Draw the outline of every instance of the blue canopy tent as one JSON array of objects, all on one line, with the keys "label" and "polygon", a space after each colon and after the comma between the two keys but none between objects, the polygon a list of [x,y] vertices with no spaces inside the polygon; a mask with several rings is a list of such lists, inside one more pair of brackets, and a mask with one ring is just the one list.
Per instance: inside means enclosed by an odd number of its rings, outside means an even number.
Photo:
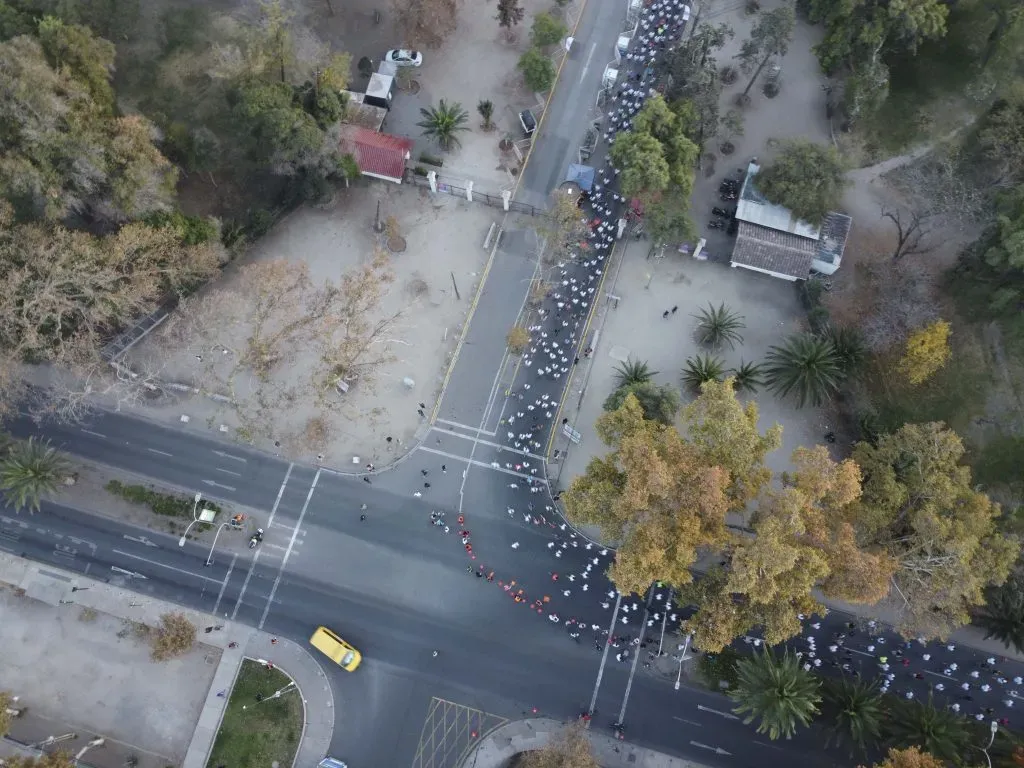
[{"label": "blue canopy tent", "polygon": [[577,185],[581,191],[589,193],[593,186],[595,178],[595,169],[592,167],[574,163],[569,165],[564,183],[573,183]]}]

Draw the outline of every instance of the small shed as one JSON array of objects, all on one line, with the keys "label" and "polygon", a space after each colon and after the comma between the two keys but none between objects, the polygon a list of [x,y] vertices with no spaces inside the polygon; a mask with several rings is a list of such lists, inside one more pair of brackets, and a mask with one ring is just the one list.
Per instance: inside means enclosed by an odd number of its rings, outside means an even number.
[{"label": "small shed", "polygon": [[406,161],[410,159],[414,143],[412,139],[381,133],[357,125],[341,125],[341,136],[339,142],[339,148],[342,153],[352,155],[362,175],[398,183],[402,182],[404,176]]}]

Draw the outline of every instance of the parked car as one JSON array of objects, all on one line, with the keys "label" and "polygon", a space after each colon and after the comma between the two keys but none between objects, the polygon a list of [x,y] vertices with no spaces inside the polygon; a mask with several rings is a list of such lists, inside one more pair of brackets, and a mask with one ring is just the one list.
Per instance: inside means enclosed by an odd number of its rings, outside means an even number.
[{"label": "parked car", "polygon": [[384,61],[391,63],[397,66],[407,66],[420,67],[424,61],[422,55],[419,51],[404,49],[394,49],[386,52],[384,56]]}]

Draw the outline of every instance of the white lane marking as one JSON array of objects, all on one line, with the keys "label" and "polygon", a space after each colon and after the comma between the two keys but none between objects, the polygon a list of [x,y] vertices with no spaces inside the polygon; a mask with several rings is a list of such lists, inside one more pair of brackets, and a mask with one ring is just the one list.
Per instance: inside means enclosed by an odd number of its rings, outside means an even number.
[{"label": "white lane marking", "polygon": [[496,467],[488,463],[438,450],[421,445],[418,449],[427,452],[433,453],[450,459],[456,461],[460,461],[472,465],[505,473],[516,477],[532,480],[534,484],[547,485],[547,481],[540,477],[519,472],[500,466]]},{"label": "white lane marking", "polygon": [[126,534],[122,536],[126,540],[133,541],[144,545],[148,547],[155,547],[153,548],[160,546],[156,543],[151,541],[144,536],[137,537]]},{"label": "white lane marking", "polygon": [[111,566],[110,570],[114,572],[122,574],[127,576],[131,578],[140,578],[146,581],[147,577],[139,573],[131,571],[115,566]]},{"label": "white lane marking", "polygon": [[230,491],[234,491],[238,490],[235,487],[226,485],[210,480],[205,479],[200,482],[208,485],[225,489]]},{"label": "white lane marking", "polygon": [[698,710],[715,714],[723,717],[730,720],[740,720],[740,718],[733,714],[721,711],[706,707],[702,705],[698,704],[697,707]]},{"label": "white lane marking", "polygon": [[501,452],[506,452],[520,455],[543,462],[544,458],[529,452],[485,440],[434,426],[433,430],[455,437],[470,441],[475,441],[488,446],[496,448]]},{"label": "white lane marking", "polygon": [[242,477],[242,474],[237,472],[232,471],[221,468],[216,468],[214,470],[222,473],[232,475],[236,477]]},{"label": "white lane marking", "polygon": [[245,458],[226,453],[222,451],[218,450],[212,451],[223,458],[232,460],[237,461],[243,463],[247,463],[247,459]]},{"label": "white lane marking", "polygon": [[[219,580],[173,566],[148,559],[140,556],[114,549],[113,552],[120,555],[145,562],[151,565],[171,570],[179,573],[197,578],[217,584],[222,584]],[[137,576],[141,576],[141,574],[134,574]]]},{"label": "white lane marking", "polygon": [[703,724],[697,722],[691,721],[681,717],[673,716],[675,720],[686,723],[693,726],[699,727],[703,727]]},{"label": "white lane marking", "polygon": [[215,604],[212,610],[212,614],[216,615],[218,613],[219,607],[228,583],[232,575],[238,555],[236,552],[232,557],[229,567],[218,594]]},{"label": "white lane marking", "polygon": [[725,750],[720,747],[708,745],[695,741],[688,742],[693,746],[714,752],[718,755],[723,756],[731,756],[731,753]]},{"label": "white lane marking", "polygon": [[759,745],[780,751],[785,751],[785,749],[781,746],[756,740],[755,739],[755,743]]},{"label": "white lane marking", "polygon": [[[260,555],[260,549],[257,549],[251,562],[250,567],[242,586],[230,618],[234,621],[242,602],[243,598],[251,579]],[[273,523],[274,518],[279,507],[284,491],[294,467],[294,463],[290,463],[275,500],[267,525],[268,530]]]},{"label": "white lane marking", "polygon": [[87,429],[81,428],[81,432],[88,434],[98,437],[102,438],[106,438],[106,435],[104,434],[93,431]]},{"label": "white lane marking", "polygon": [[258,629],[262,630],[274,599],[287,564],[306,514],[320,476],[319,469],[314,477],[310,488],[289,542],[288,547],[283,558],[258,626]]},{"label": "white lane marking", "polygon": [[449,420],[438,418],[434,423],[441,423],[475,433],[480,434],[484,434],[490,436],[495,436],[497,431],[488,431],[477,427],[473,427]]},{"label": "white lane marking", "polygon": [[582,84],[585,78],[590,65],[592,59],[596,50],[597,44],[596,42],[592,44],[591,48],[581,72],[580,79],[580,84]]},{"label": "white lane marking", "polygon": [[168,457],[173,457],[173,454],[160,450],[152,448],[147,448],[146,450],[152,453]]}]

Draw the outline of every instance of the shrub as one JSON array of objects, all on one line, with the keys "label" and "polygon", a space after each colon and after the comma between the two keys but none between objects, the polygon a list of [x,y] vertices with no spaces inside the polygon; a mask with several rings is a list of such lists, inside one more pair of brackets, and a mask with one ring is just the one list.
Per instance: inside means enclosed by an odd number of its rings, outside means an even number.
[{"label": "shrub", "polygon": [[567,34],[568,30],[565,24],[550,13],[543,12],[537,14],[534,19],[531,30],[531,41],[534,46],[542,47],[555,44],[562,40]]},{"label": "shrub", "polygon": [[[191,518],[193,507],[195,503],[193,498],[168,495],[157,492],[143,485],[126,485],[117,480],[110,480],[105,487],[107,491],[132,503],[148,506],[155,514],[163,516]],[[210,501],[204,501],[203,507],[219,513],[223,510],[220,506]]]},{"label": "shrub", "polygon": [[698,670],[706,685],[716,690],[720,690],[722,681],[728,683],[729,689],[735,689],[738,682],[737,663],[743,657],[732,648],[727,646],[719,653],[705,653],[701,655],[698,664]]},{"label": "shrub", "polygon": [[170,612],[162,615],[152,641],[152,658],[157,661],[165,661],[188,652],[194,646],[197,629],[181,612]]},{"label": "shrub", "polygon": [[522,73],[527,87],[536,92],[545,92],[550,89],[554,82],[556,74],[554,66],[550,59],[537,48],[533,47],[523,54],[517,66]]},{"label": "shrub", "polygon": [[418,160],[422,163],[439,167],[443,167],[443,159],[437,157],[426,153],[420,153]]}]

